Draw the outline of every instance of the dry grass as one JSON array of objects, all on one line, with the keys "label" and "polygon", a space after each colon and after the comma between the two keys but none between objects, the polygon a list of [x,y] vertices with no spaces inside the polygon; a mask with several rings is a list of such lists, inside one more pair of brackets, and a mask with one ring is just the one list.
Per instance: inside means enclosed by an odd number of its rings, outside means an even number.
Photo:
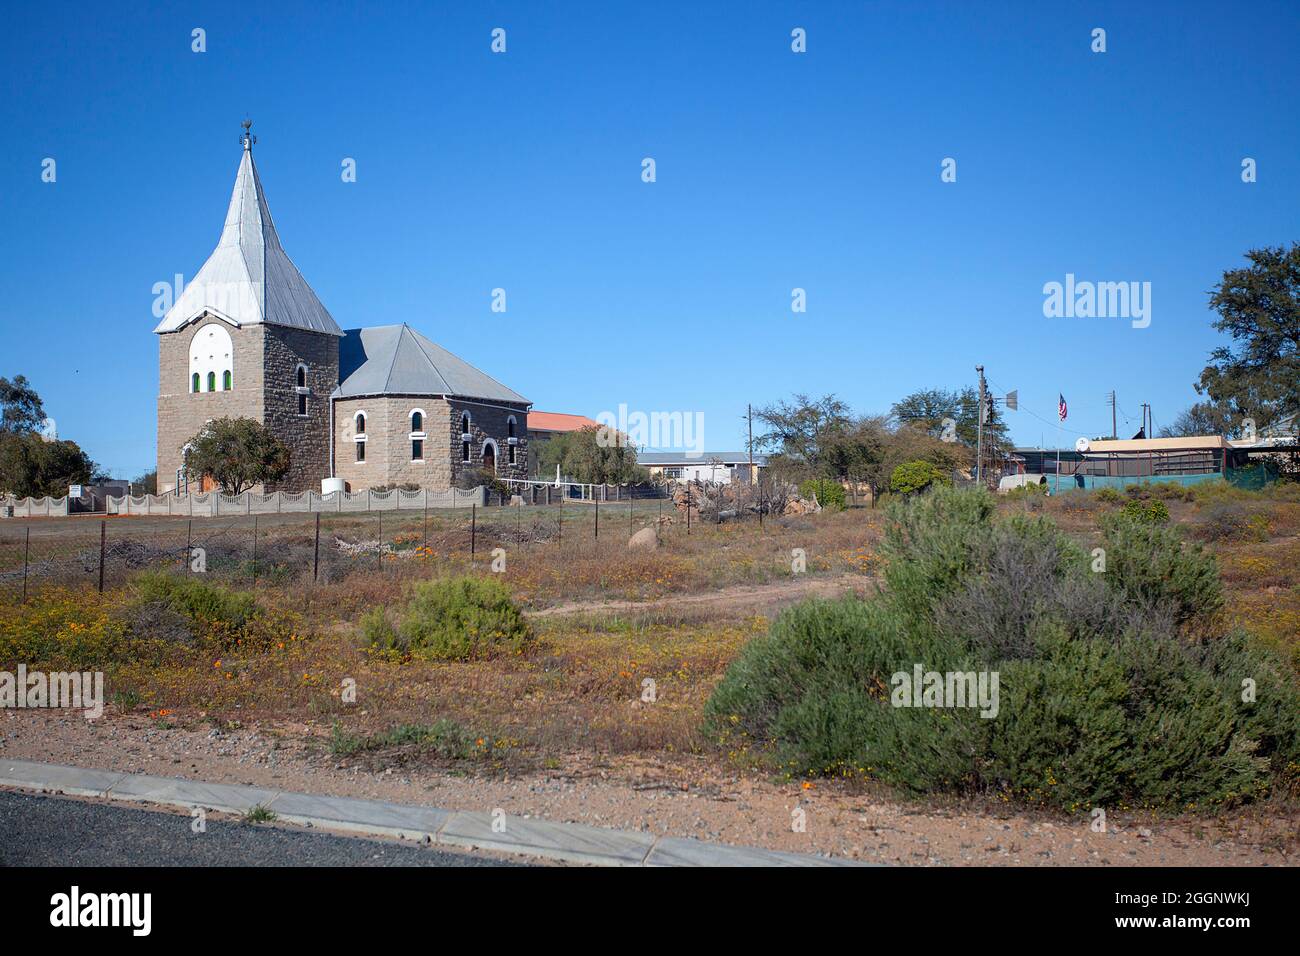
[{"label": "dry grass", "polygon": [[[332,728],[357,738],[379,736],[395,727],[452,720],[469,734],[480,757],[464,765],[478,772],[632,755],[712,754],[698,727],[708,694],[746,641],[766,628],[766,618],[791,580],[791,549],[805,549],[809,577],[871,576],[877,567],[882,515],[868,508],[764,523],[669,526],[657,551],[629,551],[627,505],[602,507],[597,541],[594,510],[566,506],[561,536],[555,509],[490,509],[478,518],[474,563],[470,560],[468,527],[464,513],[424,516],[342,517],[323,522],[322,550],[330,550],[322,582],[312,584],[310,526],[300,518],[260,526],[258,600],[268,607],[293,610],[304,617],[301,638],[255,653],[173,657],[163,664],[121,663],[108,674],[108,692],[126,707],[161,715],[159,724],[204,721],[278,724],[314,736],[326,755]],[[413,582],[434,576],[487,571],[493,547],[506,549],[504,581],[519,604],[534,611],[561,606],[562,613],[533,616],[539,641],[524,654],[483,661],[439,663],[400,662],[369,652],[359,635],[358,620],[368,607],[400,605]],[[1280,494],[1228,499],[1263,519],[1262,532],[1239,540],[1205,539],[1222,563],[1230,619],[1290,654],[1300,672],[1300,502]],[[1084,494],[1005,502],[1000,507],[1045,512],[1085,543],[1093,540],[1099,515],[1116,507]],[[1172,519],[1199,540],[1224,501],[1169,501]],[[673,598],[746,587],[778,594],[770,605],[751,600],[674,606]],[[238,549],[222,554],[213,578],[243,585],[247,571]],[[394,747],[359,756],[370,764],[434,759],[418,748]],[[654,607],[614,613],[582,607],[612,599],[657,602]],[[241,542],[248,526],[207,529],[205,540]],[[658,518],[658,503],[640,504],[632,512],[631,527],[645,526]],[[158,541],[187,531],[156,523],[144,527]],[[343,703],[345,681],[356,681],[356,705]],[[654,681],[655,702],[641,701],[646,679]]]}]

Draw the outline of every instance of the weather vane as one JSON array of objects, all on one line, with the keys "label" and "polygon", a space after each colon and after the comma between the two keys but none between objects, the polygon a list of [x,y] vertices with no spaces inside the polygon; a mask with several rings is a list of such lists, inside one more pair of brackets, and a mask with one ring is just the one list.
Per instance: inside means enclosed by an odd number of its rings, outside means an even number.
[{"label": "weather vane", "polygon": [[252,123],[251,119],[246,118],[241,125],[244,131],[240,138],[240,142],[247,149],[257,142],[257,137],[251,133],[251,129]]}]

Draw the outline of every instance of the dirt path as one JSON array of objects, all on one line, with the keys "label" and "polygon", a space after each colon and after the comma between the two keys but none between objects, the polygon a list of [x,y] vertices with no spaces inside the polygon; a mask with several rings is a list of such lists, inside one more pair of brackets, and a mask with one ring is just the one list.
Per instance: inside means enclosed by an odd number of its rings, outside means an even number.
[{"label": "dirt path", "polygon": [[543,818],[904,865],[1287,865],[1295,834],[1294,821],[1240,813],[1220,820],[1169,822],[1112,814],[1105,832],[1093,832],[1086,817],[1016,814],[900,802],[846,790],[831,782],[805,786],[739,776],[707,759],[685,755],[618,759],[573,755],[551,770],[516,777],[455,775],[417,763],[379,768],[331,756],[324,745],[329,729],[323,725],[261,726],[233,731],[216,730],[193,714],[185,727],[163,729],[142,715],[107,716],[94,723],[58,712],[9,711],[0,716],[0,758],[28,759],[129,772],[139,772],[460,809],[525,814]]},{"label": "dirt path", "polygon": [[875,591],[875,578],[859,574],[844,574],[834,577],[816,577],[800,576],[759,585],[737,585],[694,593],[674,594],[645,601],[621,600],[598,600],[566,603],[529,612],[530,616],[542,618],[565,615],[619,612],[642,612],[670,609],[674,611],[706,611],[720,613],[760,614],[809,597],[831,598],[851,593],[866,595]]}]

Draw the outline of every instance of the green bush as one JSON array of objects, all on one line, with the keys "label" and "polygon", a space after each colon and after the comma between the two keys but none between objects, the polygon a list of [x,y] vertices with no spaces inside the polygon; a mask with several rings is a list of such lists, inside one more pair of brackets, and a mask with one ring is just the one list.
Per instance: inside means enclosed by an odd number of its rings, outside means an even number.
[{"label": "green bush", "polygon": [[400,724],[382,733],[365,736],[348,733],[337,720],[332,727],[329,748],[332,754],[338,756],[351,756],[359,753],[395,747],[412,746],[418,749],[429,751],[442,758],[462,760],[476,755],[476,738],[458,722],[447,718],[441,718],[430,724]]},{"label": "green bush", "polygon": [[1121,514],[1127,518],[1137,521],[1152,524],[1167,524],[1170,518],[1168,507],[1160,499],[1139,499],[1135,498],[1126,502],[1121,510]]},{"label": "green bush", "polygon": [[209,642],[219,646],[241,646],[251,651],[286,642],[300,629],[301,619],[291,612],[263,608],[251,594],[209,583],[198,578],[157,571],[140,573],[131,580],[131,600],[126,616],[131,630],[142,637],[166,639],[171,631],[188,631],[189,643]]},{"label": "green bush", "polygon": [[[1093,572],[1093,559],[1042,516],[995,517],[992,495],[941,489],[889,508],[883,543],[885,590],[870,600],[810,601],[788,608],[731,666],[706,706],[706,729],[731,749],[791,775],[842,774],[873,778],[914,792],[997,792],[1018,800],[1077,810],[1093,806],[1146,806],[1176,810],[1255,798],[1284,783],[1300,755],[1300,696],[1281,662],[1240,634],[1215,632],[1212,639],[1195,639],[1190,631],[1211,627],[1223,597],[1211,558],[1184,546],[1173,531],[1116,515],[1105,523],[1106,572]],[[918,664],[925,671],[998,675],[997,714],[984,718],[976,707],[896,706],[895,695]],[[1257,703],[1241,701],[1244,678],[1257,682]]]},{"label": "green bush", "polygon": [[423,582],[416,585],[395,631],[382,610],[368,612],[362,622],[363,636],[378,650],[398,652],[422,659],[447,660],[482,659],[504,652],[520,653],[531,643],[534,634],[522,613],[512,602],[508,589],[499,581],[479,576],[463,576]]},{"label": "green bush", "polygon": [[1122,513],[1106,515],[1101,523],[1105,553],[1105,579],[1107,584],[1144,612],[1165,615],[1178,629],[1198,620],[1207,623],[1224,605],[1224,596],[1217,560],[1200,546],[1184,547],[1178,529],[1149,523]]},{"label": "green bush", "polygon": [[844,488],[839,482],[829,479],[819,478],[804,481],[800,486],[800,495],[807,499],[815,498],[822,507],[829,510],[840,510],[845,507],[846,495]]},{"label": "green bush", "polygon": [[1112,487],[1108,486],[1103,486],[1095,489],[1092,493],[1096,500],[1105,503],[1116,503],[1122,500],[1123,498],[1119,491]]},{"label": "green bush", "polygon": [[951,481],[945,473],[931,462],[919,460],[899,464],[891,474],[890,489],[897,493],[907,495],[922,491],[934,485],[950,485]]}]

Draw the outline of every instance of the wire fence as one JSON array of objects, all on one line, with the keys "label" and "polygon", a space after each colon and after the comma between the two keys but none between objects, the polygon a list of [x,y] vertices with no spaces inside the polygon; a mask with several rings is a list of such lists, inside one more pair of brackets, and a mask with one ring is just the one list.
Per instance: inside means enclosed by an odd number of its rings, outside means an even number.
[{"label": "wire fence", "polygon": [[381,571],[415,558],[436,562],[489,559],[495,548],[560,550],[566,553],[589,552],[603,543],[623,546],[640,530],[653,527],[659,535],[704,533],[716,526],[751,520],[761,527],[764,515],[741,507],[723,508],[688,489],[679,499],[624,494],[613,500],[552,498],[552,504],[531,505],[519,498],[488,495],[489,506],[341,514],[320,513],[244,515],[193,518],[158,516],[83,516],[6,520],[0,524],[0,602],[21,603],[48,587],[83,587],[101,591],[123,586],[136,574],[149,570],[204,575],[209,579],[236,587],[303,585],[331,582],[359,572]]}]

